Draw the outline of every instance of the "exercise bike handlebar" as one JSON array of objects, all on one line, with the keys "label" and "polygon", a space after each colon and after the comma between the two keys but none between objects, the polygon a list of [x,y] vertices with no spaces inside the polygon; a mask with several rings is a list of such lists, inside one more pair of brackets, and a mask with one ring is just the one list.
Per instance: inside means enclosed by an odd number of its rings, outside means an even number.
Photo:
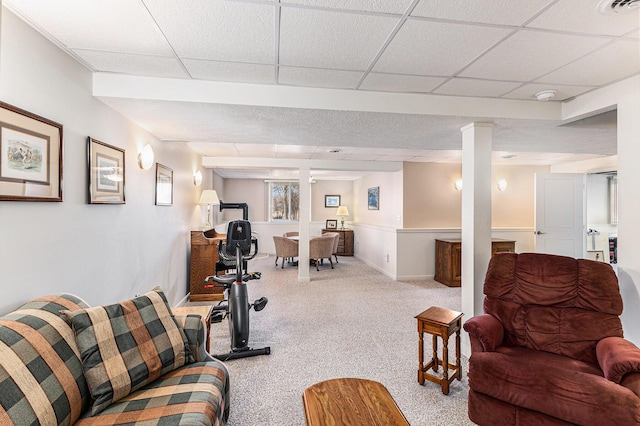
[{"label": "exercise bike handlebar", "polygon": [[[205,284],[212,280],[216,283],[221,284],[226,288],[237,281],[237,276],[234,274],[228,274],[230,275],[219,276],[215,275],[207,276],[205,279]],[[249,273],[244,273],[241,278],[242,282],[246,282],[250,280],[261,279],[261,272],[251,272]]]}]

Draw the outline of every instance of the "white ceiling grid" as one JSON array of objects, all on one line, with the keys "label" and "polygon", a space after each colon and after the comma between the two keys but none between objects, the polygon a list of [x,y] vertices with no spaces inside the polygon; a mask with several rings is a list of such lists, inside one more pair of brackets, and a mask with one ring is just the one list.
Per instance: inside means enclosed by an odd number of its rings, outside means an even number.
[{"label": "white ceiling grid", "polygon": [[[105,2],[78,0],[4,0],[4,4],[93,71],[144,76],[289,86],[522,100],[532,100],[535,93],[549,88],[558,91],[554,101],[566,100],[640,73],[640,18],[638,12],[608,16],[596,12],[597,0],[193,0],[184,3],[171,0],[112,0]],[[419,155],[358,153],[358,158],[414,158],[414,162],[436,157],[431,152],[460,149],[459,123],[466,124],[475,117],[441,119],[436,116],[406,117],[371,113],[331,114],[320,111],[285,111],[281,109],[140,100],[108,98],[104,101],[164,140],[193,142],[204,155],[225,155],[224,144],[236,144],[235,155],[301,155],[307,151],[258,149],[258,145],[315,146],[317,157],[329,144],[342,148],[345,158],[349,147],[390,147],[407,150],[421,149]],[[548,148],[539,138],[566,136],[568,142],[560,145],[579,155],[603,155],[615,153],[615,130],[605,129],[591,151],[570,146],[570,142],[586,135],[553,128],[559,123],[540,123],[515,130],[523,123],[496,120],[496,148],[514,147],[521,152],[545,152]]]}]

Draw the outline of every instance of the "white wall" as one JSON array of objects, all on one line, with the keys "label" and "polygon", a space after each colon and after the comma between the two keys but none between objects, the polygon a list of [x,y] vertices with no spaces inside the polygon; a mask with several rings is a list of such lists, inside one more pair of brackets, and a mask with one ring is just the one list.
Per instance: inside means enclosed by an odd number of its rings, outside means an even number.
[{"label": "white wall", "polygon": [[[201,158],[189,149],[178,145],[163,144],[92,96],[92,74],[7,10],[3,8],[0,43],[0,100],[62,124],[64,140],[63,177],[63,203],[0,201],[0,271],[2,271],[0,313],[5,313],[34,297],[62,292],[74,293],[93,305],[115,302],[149,290],[157,285],[162,286],[172,304],[178,303],[187,293],[189,230],[198,228],[201,208],[196,204],[201,190],[193,185],[193,172],[200,168]],[[126,205],[87,205],[86,136],[93,137],[126,150]],[[139,149],[149,142],[155,151],[157,161],[174,169],[174,206],[157,208],[154,204],[155,168],[145,172],[138,168],[136,159]],[[202,187],[210,184],[210,177],[203,171],[205,178]]]}]

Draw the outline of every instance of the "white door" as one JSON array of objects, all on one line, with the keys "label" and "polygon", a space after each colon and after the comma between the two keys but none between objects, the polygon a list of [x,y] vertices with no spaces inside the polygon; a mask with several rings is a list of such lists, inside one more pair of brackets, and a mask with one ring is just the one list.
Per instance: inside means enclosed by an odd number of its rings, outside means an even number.
[{"label": "white door", "polygon": [[579,258],[584,258],[586,253],[586,195],[586,174],[536,173],[535,178],[535,251],[539,253],[545,253],[563,255]]}]

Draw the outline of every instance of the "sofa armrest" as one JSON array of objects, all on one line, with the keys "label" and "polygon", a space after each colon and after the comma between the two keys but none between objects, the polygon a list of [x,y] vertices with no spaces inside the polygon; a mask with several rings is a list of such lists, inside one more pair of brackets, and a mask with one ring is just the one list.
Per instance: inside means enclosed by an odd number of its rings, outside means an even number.
[{"label": "sofa armrest", "polygon": [[482,314],[471,318],[465,322],[463,327],[470,337],[472,352],[493,352],[496,348],[502,344],[504,337],[504,329],[500,321],[496,318],[489,314]]},{"label": "sofa armrest", "polygon": [[640,349],[632,343],[620,337],[607,337],[598,342],[596,348],[596,356],[599,364],[606,378],[620,385],[626,375],[632,373],[640,373]]},{"label": "sofa armrest", "polygon": [[174,316],[178,324],[183,330],[187,338],[189,347],[197,363],[198,362],[212,360],[212,357],[206,352],[205,345],[207,336],[206,333],[206,327],[201,316],[197,314],[178,314]]}]

